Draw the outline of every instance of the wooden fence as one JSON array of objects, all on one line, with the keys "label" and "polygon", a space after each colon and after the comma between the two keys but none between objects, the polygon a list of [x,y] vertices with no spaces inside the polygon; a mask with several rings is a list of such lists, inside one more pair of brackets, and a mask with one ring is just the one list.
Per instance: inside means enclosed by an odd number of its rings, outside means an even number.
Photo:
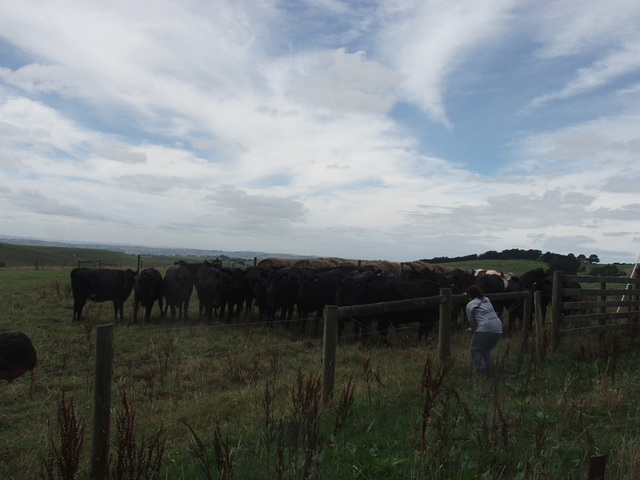
[{"label": "wooden fence", "polygon": [[[335,367],[336,354],[338,339],[338,322],[341,315],[351,318],[364,316],[423,309],[428,307],[439,306],[438,354],[441,361],[447,361],[450,356],[450,335],[453,322],[452,313],[454,305],[466,303],[468,299],[465,295],[452,295],[451,288],[442,288],[437,296],[353,306],[338,307],[334,306],[325,306],[324,315],[323,368],[322,375],[323,397],[324,402],[328,403],[332,398],[334,389]],[[532,292],[511,292],[513,293],[490,294],[486,296],[492,300],[524,300],[523,336],[527,336],[529,333]],[[539,318],[540,304],[539,299],[536,295],[535,310],[535,317]],[[541,339],[541,327],[538,331]],[[541,341],[536,342],[541,346]]]},{"label": "wooden fence", "polygon": [[[636,335],[640,316],[640,279],[623,277],[566,275],[559,271],[555,271],[553,279],[552,302],[552,350],[557,351],[562,337],[583,335],[629,329]],[[598,288],[581,288],[584,283],[600,285]]]}]

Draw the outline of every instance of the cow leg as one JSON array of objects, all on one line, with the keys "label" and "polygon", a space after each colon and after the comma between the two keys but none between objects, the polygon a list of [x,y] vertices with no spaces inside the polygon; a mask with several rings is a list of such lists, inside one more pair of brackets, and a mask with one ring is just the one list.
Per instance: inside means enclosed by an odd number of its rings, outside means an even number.
[{"label": "cow leg", "polygon": [[74,300],[73,315],[72,321],[80,321],[83,309],[87,299],[83,300],[79,298],[75,298]]},{"label": "cow leg", "polygon": [[121,321],[123,321],[123,302],[119,302],[118,305],[118,309],[120,320]]}]

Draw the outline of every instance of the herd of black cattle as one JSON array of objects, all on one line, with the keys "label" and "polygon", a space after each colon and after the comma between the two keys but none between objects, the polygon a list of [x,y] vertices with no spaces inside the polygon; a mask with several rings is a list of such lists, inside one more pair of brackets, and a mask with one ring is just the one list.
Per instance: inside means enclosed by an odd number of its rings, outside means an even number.
[{"label": "herd of black cattle", "polygon": [[[551,287],[548,275],[540,267],[517,277],[493,273],[476,274],[460,269],[445,271],[440,269],[404,270],[399,276],[369,267],[351,266],[324,268],[290,266],[281,268],[256,266],[244,269],[224,267],[218,262],[189,263],[181,261],[166,270],[164,277],[154,268],[145,269],[138,273],[131,270],[76,268],[71,272],[71,284],[74,302],[72,320],[80,320],[87,299],[97,302],[113,301],[115,318],[123,319],[123,304],[134,290],[133,319],[136,323],[140,306],[146,308],[145,319],[149,322],[153,306],[157,301],[162,318],[170,309],[172,321],[177,317],[187,320],[190,302],[194,288],[198,297],[200,319],[211,321],[216,316],[229,321],[243,312],[258,311],[260,319],[270,324],[277,318],[286,321],[292,319],[296,307],[300,318],[320,317],[325,305],[349,306],[435,296],[439,294],[441,288],[451,288],[453,294],[462,294],[472,283],[479,284],[488,294],[530,290],[541,290],[544,309],[549,304]],[[431,307],[424,310],[378,315],[374,318],[360,318],[353,322],[354,333],[365,338],[375,322],[377,331],[386,343],[388,327],[414,323],[419,325],[419,338],[423,337],[438,320],[438,307]],[[513,328],[516,319],[522,319],[523,301],[494,301],[495,310],[501,315],[505,308],[509,313],[509,329]],[[339,329],[343,330],[347,318],[341,318]],[[456,318],[461,310],[458,305]]]}]

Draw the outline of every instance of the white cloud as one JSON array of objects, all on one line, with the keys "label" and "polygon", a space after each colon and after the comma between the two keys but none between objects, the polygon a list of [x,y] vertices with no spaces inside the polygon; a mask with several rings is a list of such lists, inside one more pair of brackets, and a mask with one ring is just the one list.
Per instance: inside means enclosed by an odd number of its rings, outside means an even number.
[{"label": "white cloud", "polygon": [[385,113],[391,109],[395,102],[395,96],[391,89],[398,83],[399,75],[375,62],[366,61],[366,53],[362,51],[352,54],[346,53],[344,49],[339,49],[322,55],[318,59],[318,65],[311,68],[317,71],[302,75],[291,89],[292,97],[302,103],[329,111],[342,112]]},{"label": "white cloud", "polygon": [[535,3],[526,5],[524,11],[533,31],[534,37],[540,44],[539,55],[546,58],[566,56],[595,51],[607,51],[611,45],[621,45],[627,42],[629,38],[638,38],[637,26],[640,19],[640,4],[631,0],[612,0],[608,2],[587,2],[579,0],[559,0],[552,5]]},{"label": "white cloud", "polygon": [[640,36],[631,42],[626,43],[617,50],[597,60],[593,65],[579,69],[574,80],[570,81],[565,87],[558,91],[545,94],[532,100],[530,108],[537,108],[542,104],[555,100],[564,99],[592,91],[608,84],[622,76],[637,72],[640,68]]},{"label": "white cloud", "polygon": [[495,37],[504,29],[514,2],[506,0],[466,1],[459,2],[427,1],[410,0],[385,5],[386,26],[380,38],[380,47],[389,63],[403,75],[402,98],[417,105],[435,120],[449,126],[452,125],[447,115],[443,95],[448,77],[471,55],[487,42],[495,41]]}]

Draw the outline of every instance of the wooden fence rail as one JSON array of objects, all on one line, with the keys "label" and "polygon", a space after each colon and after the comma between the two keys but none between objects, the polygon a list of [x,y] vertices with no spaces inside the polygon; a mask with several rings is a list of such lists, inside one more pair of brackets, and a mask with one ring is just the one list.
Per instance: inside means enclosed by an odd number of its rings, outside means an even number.
[{"label": "wooden fence rail", "polygon": [[[553,278],[552,301],[551,313],[552,317],[552,350],[557,351],[562,337],[569,336],[577,336],[631,329],[636,336],[640,314],[640,279],[635,278],[567,275],[560,271],[556,271]],[[599,284],[599,288],[577,288],[576,284]],[[626,323],[607,323],[607,321],[623,321]],[[625,288],[617,288],[618,285],[625,285]],[[613,283],[616,288],[610,288]]]}]

